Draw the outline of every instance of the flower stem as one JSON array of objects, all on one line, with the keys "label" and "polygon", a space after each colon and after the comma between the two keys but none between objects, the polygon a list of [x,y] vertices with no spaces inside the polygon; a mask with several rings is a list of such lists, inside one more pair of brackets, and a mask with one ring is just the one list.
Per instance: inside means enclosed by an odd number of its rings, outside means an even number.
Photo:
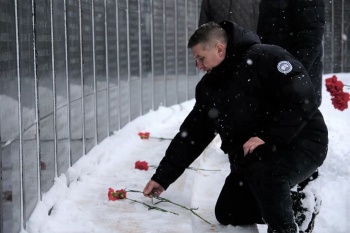
[{"label": "flower stem", "polygon": [[[160,200],[153,205],[155,205],[162,202],[167,202],[180,207],[182,208],[190,211],[195,215],[207,223],[211,225],[211,223],[196,213],[194,210],[198,210],[198,208],[189,208],[180,204],[171,201],[171,200],[157,196],[154,196],[155,199]],[[143,192],[136,190],[127,190],[127,192],[132,192],[143,193]],[[154,209],[154,206],[152,206],[146,204],[142,202],[139,202],[145,205],[150,208],[151,207],[153,207],[150,209]],[[176,214],[176,213],[171,212],[171,213]],[[137,202],[139,201],[135,201]]]},{"label": "flower stem", "polygon": [[143,202],[138,201],[133,199],[128,198],[124,198],[129,200],[130,200],[130,201],[142,204],[146,206],[150,210],[154,209],[159,211],[172,213],[173,214],[178,215],[180,214],[170,211],[154,206],[149,205]]},{"label": "flower stem", "polygon": [[[222,171],[220,170],[216,170],[208,169],[204,169],[192,167],[189,167],[185,169],[187,169],[197,171],[201,170],[202,171]],[[149,165],[149,167],[156,168],[158,167],[155,165]]]},{"label": "flower stem", "polygon": [[202,171],[220,171],[222,170],[217,170],[205,169],[190,167],[186,168],[188,169],[197,171],[201,170]]},{"label": "flower stem", "polygon": [[158,139],[162,141],[163,140],[173,140],[170,138],[156,137],[148,137],[151,139]]},{"label": "flower stem", "polygon": [[155,205],[162,202],[167,202],[180,207],[182,208],[190,211],[195,215],[207,223],[211,225],[211,223],[196,213],[194,210],[198,210],[198,208],[189,208],[180,204],[173,202],[168,199],[157,196],[155,197],[158,201],[159,199],[159,202],[155,203]]}]

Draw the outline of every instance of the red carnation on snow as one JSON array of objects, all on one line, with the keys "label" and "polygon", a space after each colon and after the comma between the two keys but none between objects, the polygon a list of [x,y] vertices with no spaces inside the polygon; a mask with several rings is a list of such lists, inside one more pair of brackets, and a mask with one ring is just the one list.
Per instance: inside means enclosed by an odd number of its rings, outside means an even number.
[{"label": "red carnation on snow", "polygon": [[325,80],[326,84],[326,88],[328,92],[330,92],[331,95],[334,96],[338,94],[343,92],[343,90],[344,84],[340,81],[338,80],[336,75],[331,76],[333,77],[328,78]]},{"label": "red carnation on snow", "polygon": [[171,138],[155,137],[150,137],[150,132],[139,132],[138,135],[141,139],[148,139],[146,140],[151,139],[158,139],[162,141],[163,140],[172,140]]},{"label": "red carnation on snow", "polygon": [[171,214],[179,215],[179,214],[162,208],[155,206],[158,203],[165,202],[173,204],[182,208],[190,211],[195,215],[204,221],[209,224],[212,224],[203,218],[194,211],[195,210],[199,208],[189,208],[183,205],[179,204],[176,203],[164,198],[157,196],[153,197],[158,200],[160,201],[156,203],[151,205],[144,202],[141,202],[137,200],[131,199],[126,197],[126,192],[143,193],[142,191],[134,190],[128,190],[122,189],[114,191],[114,189],[110,188],[109,187],[108,194],[108,199],[111,201],[115,201],[121,199],[127,199],[131,201],[133,202],[131,203],[138,203],[148,207],[148,210],[156,210],[164,212],[173,213]]},{"label": "red carnation on snow", "polygon": [[350,97],[349,93],[343,92],[344,93],[340,93],[335,96],[331,98],[332,102],[335,108],[340,110],[343,111],[343,110],[348,108],[348,103],[350,99]]},{"label": "red carnation on snow", "polygon": [[125,199],[126,197],[126,193],[125,189],[122,189],[114,191],[114,189],[110,188],[109,188],[108,195],[108,199],[111,201],[115,201],[121,199]]},{"label": "red carnation on snow", "polygon": [[148,132],[139,132],[138,135],[139,135],[141,139],[149,139],[150,133]]},{"label": "red carnation on snow", "polygon": [[348,85],[344,85],[341,81],[338,80],[336,75],[333,75],[332,77],[325,79],[327,92],[328,91],[331,94],[332,98],[331,98],[334,108],[338,109],[342,111],[348,108],[348,103],[350,99],[350,94],[346,92],[343,91],[343,87]]},{"label": "red carnation on snow", "polygon": [[146,170],[146,172],[149,168],[148,163],[145,161],[136,161],[135,164],[135,169],[144,170]]}]

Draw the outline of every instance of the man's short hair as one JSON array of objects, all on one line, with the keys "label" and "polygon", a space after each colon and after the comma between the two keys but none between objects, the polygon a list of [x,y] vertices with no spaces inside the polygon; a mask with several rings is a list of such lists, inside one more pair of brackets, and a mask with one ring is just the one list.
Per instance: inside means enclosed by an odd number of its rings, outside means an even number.
[{"label": "man's short hair", "polygon": [[216,44],[217,42],[221,42],[222,43],[227,44],[227,35],[224,29],[218,24],[214,22],[211,22],[204,24],[199,27],[190,38],[187,47],[191,48],[201,43],[205,46],[210,46]]}]

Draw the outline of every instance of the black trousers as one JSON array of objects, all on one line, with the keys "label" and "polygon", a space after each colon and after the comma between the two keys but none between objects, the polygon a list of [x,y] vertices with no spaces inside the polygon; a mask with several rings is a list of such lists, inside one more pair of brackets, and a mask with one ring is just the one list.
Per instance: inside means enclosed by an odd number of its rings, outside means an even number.
[{"label": "black trousers", "polygon": [[[308,178],[319,166],[324,161],[314,161],[308,154],[308,152],[326,154],[327,152],[327,146],[317,145],[311,150],[306,150],[293,146],[285,148],[279,148],[274,152],[268,149],[266,145],[260,145],[253,153],[249,154],[242,159],[237,159],[230,157],[231,167],[231,172],[227,178],[218,199],[215,209],[216,218],[221,224],[228,225],[244,225],[258,223],[267,223],[270,229],[279,232],[288,232],[288,229],[295,228],[294,214],[292,206],[291,192],[290,188]],[[326,156],[320,156],[323,160]]]}]

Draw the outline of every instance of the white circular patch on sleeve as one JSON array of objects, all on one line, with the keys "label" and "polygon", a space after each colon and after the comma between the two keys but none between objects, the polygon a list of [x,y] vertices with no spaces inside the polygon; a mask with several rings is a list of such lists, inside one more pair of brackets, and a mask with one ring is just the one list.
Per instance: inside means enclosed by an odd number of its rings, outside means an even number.
[{"label": "white circular patch on sleeve", "polygon": [[284,74],[286,74],[292,71],[292,66],[290,62],[286,61],[280,61],[277,66],[278,71]]}]

